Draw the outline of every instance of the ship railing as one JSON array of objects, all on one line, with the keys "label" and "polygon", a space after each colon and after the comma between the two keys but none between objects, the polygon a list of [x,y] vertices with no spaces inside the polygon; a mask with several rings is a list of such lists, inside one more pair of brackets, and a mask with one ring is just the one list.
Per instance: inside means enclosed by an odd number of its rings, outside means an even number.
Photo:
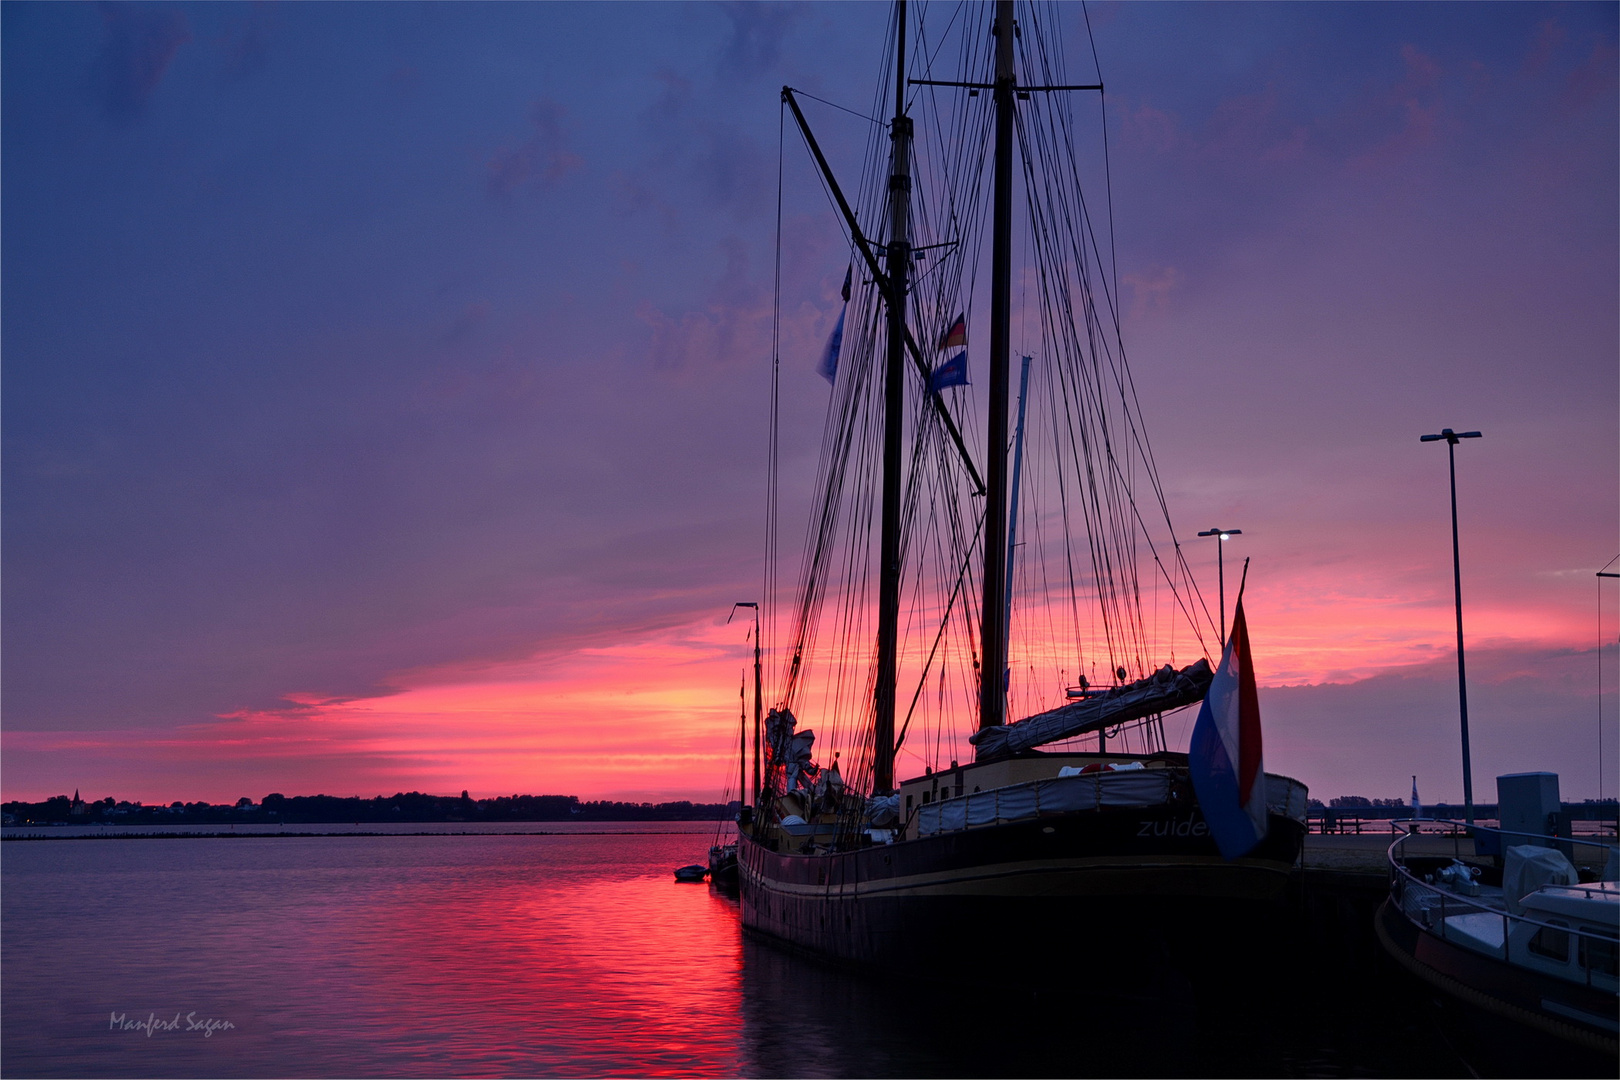
[{"label": "ship railing", "polygon": [[[1187,782],[1181,770],[1139,769],[1043,779],[1008,785],[925,804],[915,811],[917,835],[922,836],[1000,825],[1054,815],[1109,808],[1133,808],[1163,805],[1171,801],[1174,785]],[[1307,794],[1305,786],[1293,779],[1267,774],[1267,812],[1303,821]],[[1189,831],[1204,823],[1187,821]]]},{"label": "ship railing", "polygon": [[[1397,823],[1410,820],[1396,815],[1381,815],[1365,813],[1365,808],[1350,809],[1310,807],[1307,817],[1307,832],[1320,835],[1360,835],[1378,832],[1398,833]],[[1439,834],[1448,835],[1455,833],[1466,834],[1466,826],[1448,827],[1441,826]]]},{"label": "ship railing", "polygon": [[[1453,859],[1462,862],[1461,839],[1474,831],[1539,842],[1541,846],[1568,842],[1568,838],[1490,828],[1444,819],[1413,818],[1396,820],[1410,829],[1391,844],[1387,855],[1391,877],[1390,895],[1396,909],[1422,932],[1476,951],[1481,940],[1472,934],[1467,941],[1456,940],[1459,934],[1447,920],[1455,915],[1486,914],[1500,918],[1502,933],[1499,958],[1510,963],[1514,928],[1528,925],[1566,935],[1566,958],[1570,944],[1574,944],[1587,987],[1592,985],[1596,961],[1607,954],[1611,970],[1598,972],[1613,977],[1613,959],[1619,947],[1614,937],[1583,930],[1576,926],[1556,924],[1534,916],[1508,911],[1504,893],[1502,907],[1490,902],[1493,898],[1472,897],[1437,882],[1421,880],[1405,864],[1407,844],[1419,838],[1432,841],[1438,837],[1413,830],[1411,826],[1455,826],[1446,838],[1453,839]],[[1612,853],[1619,849],[1612,845],[1582,841]],[[1574,884],[1568,888],[1598,891],[1597,885]]]}]

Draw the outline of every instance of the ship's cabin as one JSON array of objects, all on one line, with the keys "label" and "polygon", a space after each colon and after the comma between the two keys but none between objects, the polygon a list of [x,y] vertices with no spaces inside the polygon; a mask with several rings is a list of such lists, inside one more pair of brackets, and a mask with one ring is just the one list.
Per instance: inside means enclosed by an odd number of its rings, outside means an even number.
[{"label": "ship's cabin", "polygon": [[948,769],[928,770],[921,776],[902,781],[899,786],[899,819],[902,826],[901,839],[915,838],[918,813],[923,806],[998,788],[1057,778],[1061,776],[1117,770],[1122,767],[1152,769],[1185,768],[1186,754],[1162,751],[1147,755],[1089,752],[1046,752],[1030,750],[1011,757],[988,762],[963,764],[953,761]]},{"label": "ship's cabin", "polygon": [[1509,944],[1511,960],[1562,978],[1616,990],[1620,966],[1620,884],[1609,881],[1568,887],[1546,886],[1522,899],[1525,914],[1546,925],[1522,923],[1514,927]]}]

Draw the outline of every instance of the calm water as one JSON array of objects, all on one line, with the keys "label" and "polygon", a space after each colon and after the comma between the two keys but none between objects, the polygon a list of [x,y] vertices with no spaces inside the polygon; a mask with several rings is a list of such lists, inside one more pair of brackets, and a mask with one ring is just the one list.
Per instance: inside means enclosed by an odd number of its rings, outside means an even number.
[{"label": "calm water", "polygon": [[[673,884],[670,869],[703,858],[714,826],[655,824],[546,835],[337,836],[251,839],[55,840],[0,844],[0,1068],[7,1076],[750,1075],[768,1076],[989,1075],[1463,1075],[1463,1068],[1401,985],[1304,965],[1276,975],[1275,992],[1247,1002],[1214,1001],[1173,980],[1118,979],[1086,968],[1086,930],[1032,943],[1014,926],[964,930],[964,937],[990,932],[1012,947],[1045,948],[1075,969],[1077,986],[1130,985],[1135,990],[1054,1000],[971,980],[943,948],[937,970],[897,973],[893,980],[854,978],[743,938],[734,901],[705,887]],[[109,1029],[115,1013],[130,1023],[179,1018],[178,1030]]]}]

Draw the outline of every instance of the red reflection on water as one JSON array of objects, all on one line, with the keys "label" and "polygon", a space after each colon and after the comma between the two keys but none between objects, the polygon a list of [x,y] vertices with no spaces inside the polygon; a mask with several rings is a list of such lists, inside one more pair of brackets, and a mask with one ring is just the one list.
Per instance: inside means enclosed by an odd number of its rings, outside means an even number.
[{"label": "red reflection on water", "polygon": [[741,942],[734,906],[705,886],[676,885],[663,864],[690,861],[706,836],[620,838],[607,850],[599,837],[512,838],[498,857],[457,868],[440,864],[382,885],[382,894],[309,936],[308,947],[354,963],[365,989],[364,1024],[407,1029],[385,1038],[405,1059],[419,1055],[465,1075],[537,1070],[552,1074],[723,1075],[738,1070]]},{"label": "red reflection on water", "polygon": [[[735,905],[703,885],[677,885],[670,870],[704,856],[713,827],[678,826],[655,835],[428,836],[42,843],[6,852],[4,1066],[6,1074],[74,1076],[469,1076],[736,1075],[742,1072],[741,943]],[[229,1037],[117,1038],[108,1034],[109,1010],[168,1015],[175,1010],[231,1020]]]}]

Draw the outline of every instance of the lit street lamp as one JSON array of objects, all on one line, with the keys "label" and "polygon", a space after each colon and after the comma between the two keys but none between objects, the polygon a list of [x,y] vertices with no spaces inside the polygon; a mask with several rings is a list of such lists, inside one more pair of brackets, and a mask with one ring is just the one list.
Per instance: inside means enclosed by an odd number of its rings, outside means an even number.
[{"label": "lit street lamp", "polygon": [[1454,450],[1460,439],[1481,437],[1481,431],[1457,433],[1446,427],[1440,434],[1421,435],[1420,442],[1446,441],[1448,445],[1454,564],[1454,581],[1457,631],[1457,652],[1465,809],[1465,821],[1471,825],[1474,821],[1474,805],[1472,795],[1471,766],[1466,689],[1460,576]]},{"label": "lit street lamp", "polygon": [[1223,652],[1226,644],[1226,627],[1224,601],[1224,542],[1237,535],[1241,535],[1242,531],[1238,529],[1211,529],[1197,533],[1197,537],[1217,537],[1219,578],[1220,582],[1220,594],[1219,592],[1221,630],[1220,639]]}]

